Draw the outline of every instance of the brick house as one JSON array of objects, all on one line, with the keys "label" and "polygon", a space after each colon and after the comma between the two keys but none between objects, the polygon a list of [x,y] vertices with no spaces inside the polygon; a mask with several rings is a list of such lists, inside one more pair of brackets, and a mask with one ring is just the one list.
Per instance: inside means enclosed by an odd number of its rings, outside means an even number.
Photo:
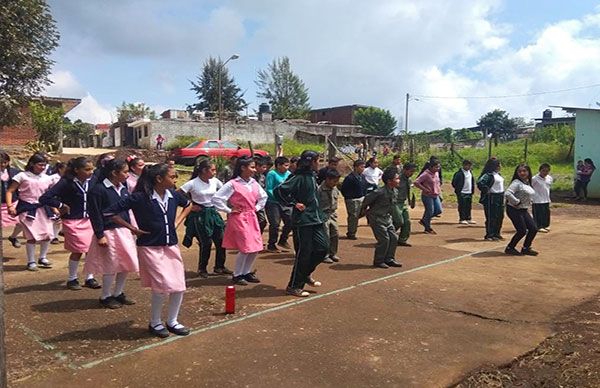
[{"label": "brick house", "polygon": [[332,124],[349,125],[354,125],[354,112],[361,108],[368,108],[368,106],[354,104],[356,105],[349,105],[326,108],[316,109],[310,111],[310,121],[314,123],[323,122],[328,122]]},{"label": "brick house", "polygon": [[[11,126],[0,127],[0,146],[23,146],[28,142],[37,138],[37,134],[32,125],[31,115],[30,110],[28,105],[25,105],[20,108],[21,117],[21,121],[15,125]],[[61,107],[66,115],[67,113],[81,103],[81,99],[42,96],[31,99],[35,101],[39,101],[43,104],[50,107]]]}]

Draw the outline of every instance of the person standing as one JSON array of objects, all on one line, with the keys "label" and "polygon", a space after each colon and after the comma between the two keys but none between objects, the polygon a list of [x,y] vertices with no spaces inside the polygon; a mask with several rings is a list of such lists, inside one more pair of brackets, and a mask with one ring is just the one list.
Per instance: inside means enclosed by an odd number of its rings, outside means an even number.
[{"label": "person standing", "polygon": [[504,179],[500,174],[501,164],[498,159],[492,158],[487,161],[477,182],[477,185],[481,193],[479,202],[484,206],[485,219],[485,227],[486,231],[484,239],[487,241],[492,241],[505,240],[501,235],[502,226],[504,215]]},{"label": "person standing", "polygon": [[[274,196],[274,189],[287,180],[290,175],[289,168],[289,158],[282,156],[275,159],[274,166],[275,168],[267,173],[266,180],[266,190],[268,197],[265,210],[269,225],[269,235],[267,247],[267,252],[280,252],[278,246],[286,250],[292,249],[288,242],[289,235],[292,230],[292,208],[284,205]],[[279,227],[283,221],[283,226],[279,234]]]},{"label": "person standing", "polygon": [[[525,164],[521,164],[516,167],[510,186],[506,189],[505,196],[507,205],[506,207],[507,215],[510,219],[515,227],[516,231],[505,250],[505,253],[509,255],[526,255],[537,256],[539,253],[531,248],[532,243],[537,233],[537,227],[535,222],[528,210],[531,206],[535,191],[531,185],[531,170],[529,166]],[[525,238],[521,251],[516,250],[516,246],[523,237]]]},{"label": "person standing", "polygon": [[365,178],[365,179],[368,184],[367,193],[377,189],[382,178],[383,172],[379,167],[379,160],[375,157],[371,157],[366,163],[366,167],[362,174]]},{"label": "person standing", "polygon": [[549,175],[551,167],[548,163],[543,163],[539,168],[539,172],[532,178],[531,183],[535,193],[532,199],[532,211],[534,219],[538,228],[538,232],[547,233],[550,231],[550,201],[551,203],[550,194],[550,190],[553,183],[553,178]]},{"label": "person standing", "polygon": [[365,162],[359,159],[353,162],[353,171],[344,178],[341,189],[341,192],[344,197],[345,205],[347,212],[347,230],[346,237],[350,240],[355,240],[357,239],[356,235],[358,226],[360,211],[366,192],[368,184],[365,178],[362,174],[365,168]]},{"label": "person standing", "polygon": [[233,172],[235,168],[237,160],[237,156],[231,156],[229,160],[229,163],[226,165],[219,171],[217,176],[220,181],[224,184],[226,183],[232,178]]},{"label": "person standing", "polygon": [[575,183],[575,187],[576,199],[586,201],[588,193],[587,187],[596,168],[594,162],[589,158],[584,159],[583,167],[579,170],[577,175],[577,179]]},{"label": "person standing", "polygon": [[339,237],[339,231],[337,219],[338,198],[340,193],[337,187],[340,179],[340,173],[335,169],[329,169],[326,174],[325,179],[320,185],[318,189],[319,199],[319,203],[325,216],[325,231],[329,240],[329,249],[328,254],[323,262],[329,264],[340,261],[338,255],[337,257]]},{"label": "person standing", "polygon": [[340,158],[334,156],[328,160],[328,165],[320,169],[319,170],[317,174],[317,185],[321,185],[321,184],[326,178],[327,172],[330,170],[337,170],[338,165],[340,160]]},{"label": "person standing", "polygon": [[[10,166],[10,155],[4,151],[0,151],[0,198],[2,223],[0,226],[3,228],[7,228],[14,225],[13,233],[8,238],[8,240],[14,248],[20,248],[21,244],[17,237],[23,232],[23,228],[20,223],[18,217],[10,215],[8,211],[8,207],[6,203],[6,193],[11,182],[14,176],[15,176],[21,171]],[[16,206],[18,198],[18,191],[13,192],[13,203]]]},{"label": "person standing", "polygon": [[421,197],[424,207],[424,214],[419,222],[424,228],[424,234],[437,234],[431,226],[431,219],[443,213],[440,199],[441,189],[441,185],[438,172],[440,167],[439,161],[435,160],[429,162],[429,167],[415,180],[414,185],[422,191]]},{"label": "person standing", "polygon": [[[267,157],[255,157],[256,171],[254,178],[262,189],[266,191],[266,176],[272,164],[270,157],[266,156]],[[257,216],[259,224],[260,231],[262,235],[268,223],[266,213],[264,209],[260,209],[262,210],[257,211]]]},{"label": "person standing", "polygon": [[400,175],[402,172],[403,166],[401,160],[401,155],[397,154],[396,153],[393,157],[392,162],[387,168],[393,168],[397,169],[395,171]]},{"label": "person standing", "polygon": [[411,178],[415,172],[417,167],[415,163],[407,163],[401,168],[400,181],[398,188],[398,196],[396,205],[394,210],[393,217],[394,228],[398,233],[398,246],[412,247],[408,240],[410,236],[411,226],[409,211],[408,201],[410,201],[412,183]]},{"label": "person standing", "polygon": [[329,241],[324,227],[325,217],[319,205],[315,175],[319,165],[319,155],[316,151],[305,150],[298,161],[298,166],[293,176],[274,189],[274,196],[282,203],[289,206],[293,206],[292,218],[294,229],[293,235],[295,252],[295,261],[286,291],[288,294],[299,297],[306,297],[310,294],[303,289],[306,284],[317,287],[322,284],[311,276],[316,268],[325,258],[329,250]]},{"label": "person standing", "polygon": [[472,203],[472,197],[474,192],[475,182],[472,173],[472,162],[465,159],[462,163],[462,168],[455,173],[451,182],[457,197],[459,218],[459,223],[467,225],[477,223],[471,219]]},{"label": "person standing", "polygon": [[158,150],[162,150],[164,141],[167,140],[161,135],[163,134],[158,134],[157,138],[156,139],[156,149]]}]

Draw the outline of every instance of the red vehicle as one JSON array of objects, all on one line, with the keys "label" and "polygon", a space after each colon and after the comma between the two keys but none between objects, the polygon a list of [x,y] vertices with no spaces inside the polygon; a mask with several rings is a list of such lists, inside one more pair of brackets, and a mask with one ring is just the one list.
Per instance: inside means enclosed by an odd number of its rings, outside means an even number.
[{"label": "red vehicle", "polygon": [[[208,157],[212,158],[216,157],[220,157],[229,159],[233,156],[239,157],[244,156],[251,156],[251,152],[250,149],[242,148],[235,143],[223,140],[200,140],[194,142],[183,148],[179,148],[172,150],[170,155],[178,164],[193,165],[198,158],[203,157]],[[255,156],[265,156],[269,154],[266,151],[260,150],[253,150]]]}]

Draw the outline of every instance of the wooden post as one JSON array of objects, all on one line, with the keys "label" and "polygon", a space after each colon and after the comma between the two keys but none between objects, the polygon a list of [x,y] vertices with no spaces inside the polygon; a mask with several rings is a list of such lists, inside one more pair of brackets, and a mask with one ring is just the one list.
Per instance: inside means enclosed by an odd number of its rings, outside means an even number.
[{"label": "wooden post", "polygon": [[414,163],[415,159],[414,158],[414,151],[415,146],[414,142],[414,138],[411,138],[409,144],[409,158],[410,162]]},{"label": "wooden post", "polygon": [[252,143],[251,141],[248,141],[248,144],[250,152],[250,157],[253,158],[254,156],[253,148]]},{"label": "wooden post", "polygon": [[[3,237],[2,228],[0,227],[0,388],[7,387],[6,355],[5,334],[5,320],[4,322],[5,314],[4,288],[3,259],[4,258],[3,251]],[[0,225],[2,224],[2,214],[0,211]]]},{"label": "wooden post", "polygon": [[524,163],[527,163],[528,155],[528,138],[525,139],[524,154]]},{"label": "wooden post", "polygon": [[330,136],[328,139],[327,144],[327,156],[328,160],[336,156],[336,150],[334,146],[332,145],[337,145],[337,135],[338,129],[334,127]]},{"label": "wooden post", "polygon": [[492,141],[493,135],[490,139],[489,137],[488,152],[488,160],[491,159],[492,151]]}]

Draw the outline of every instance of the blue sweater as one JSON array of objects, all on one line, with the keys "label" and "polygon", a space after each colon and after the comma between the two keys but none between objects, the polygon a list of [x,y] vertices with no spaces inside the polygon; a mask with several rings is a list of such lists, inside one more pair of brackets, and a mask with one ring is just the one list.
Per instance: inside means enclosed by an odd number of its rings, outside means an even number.
[{"label": "blue sweater", "polygon": [[271,202],[279,203],[277,199],[273,196],[273,190],[280,185],[285,181],[286,181],[290,174],[289,170],[284,173],[280,173],[276,170],[272,170],[267,173],[266,180],[266,190],[268,197],[268,201]]}]

